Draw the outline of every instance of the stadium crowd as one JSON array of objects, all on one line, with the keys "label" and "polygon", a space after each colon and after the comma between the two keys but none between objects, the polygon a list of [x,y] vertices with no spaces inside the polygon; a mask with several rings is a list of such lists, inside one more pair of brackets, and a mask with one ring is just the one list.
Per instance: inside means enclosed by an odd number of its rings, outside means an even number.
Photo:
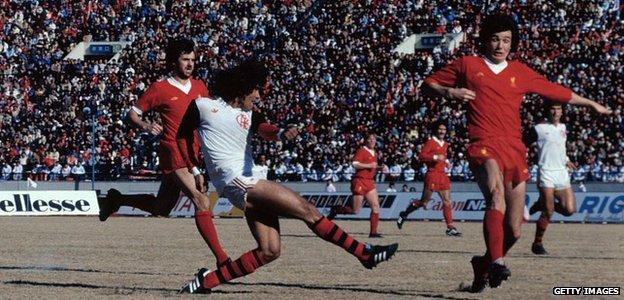
[{"label": "stadium crowd", "polygon": [[[471,176],[465,155],[466,123],[464,105],[433,96],[420,88],[426,75],[461,55],[476,53],[475,40],[482,13],[495,11],[510,14],[521,27],[521,46],[514,58],[525,62],[552,80],[611,107],[615,113],[607,118],[593,118],[587,109],[567,107],[565,114],[568,127],[568,156],[578,167],[572,175],[574,181],[624,182],[624,121],[621,116],[624,97],[624,67],[622,63],[624,36],[623,6],[617,1],[499,1],[487,7],[486,1],[377,1],[300,1],[290,0],[154,1],[138,0],[70,1],[0,0],[0,163],[2,180],[19,180],[31,175],[36,180],[82,179],[96,165],[98,180],[152,178],[158,171],[157,138],[130,127],[124,122],[125,113],[151,83],[163,77],[164,47],[170,37],[181,35],[191,37],[198,45],[196,76],[210,83],[215,71],[252,56],[264,60],[271,68],[271,85],[265,92],[265,101],[259,106],[276,124],[299,124],[302,133],[296,140],[284,143],[255,140],[255,152],[268,167],[270,178],[292,181],[349,180],[354,170],[349,161],[367,131],[377,133],[380,164],[379,181],[412,181],[422,179],[426,170],[416,157],[430,133],[429,125],[440,118],[448,123],[449,157],[453,167],[448,170],[454,180],[469,180]],[[411,54],[398,54],[392,50],[411,33],[465,33],[465,41],[456,51],[447,51],[444,46]],[[131,43],[116,60],[97,58],[82,60],[63,59],[80,42],[89,39],[95,41],[126,41]],[[523,129],[527,130],[544,118],[542,99],[531,95],[522,110]],[[92,151],[92,123],[96,125],[95,155]],[[535,148],[529,152],[530,163],[535,163]]]}]

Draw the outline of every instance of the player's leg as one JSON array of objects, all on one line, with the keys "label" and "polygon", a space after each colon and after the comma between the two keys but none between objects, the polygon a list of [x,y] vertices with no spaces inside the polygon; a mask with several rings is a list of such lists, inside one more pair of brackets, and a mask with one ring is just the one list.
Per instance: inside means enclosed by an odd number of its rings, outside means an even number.
[{"label": "player's leg", "polygon": [[[210,201],[207,195],[197,189],[194,176],[185,167],[174,171],[172,176],[178,188],[190,199],[196,204],[195,219],[196,227],[210,249],[213,253],[217,261],[217,266],[228,261],[229,257],[222,248],[218,238],[218,234],[213,222],[212,213],[210,209]],[[173,201],[173,206],[171,205],[172,201],[167,199],[164,195],[162,201],[160,200],[161,196],[159,192],[159,200],[155,203],[160,203],[162,211],[169,213],[177,201]]]},{"label": "player's leg", "polygon": [[521,182],[514,186],[511,182],[506,185],[505,191],[506,209],[505,219],[504,236],[503,255],[504,257],[507,253],[521,236],[521,227],[523,220],[525,195],[526,195],[526,182]]},{"label": "player's leg", "polygon": [[450,190],[443,190],[438,192],[438,194],[442,200],[443,204],[442,211],[443,209],[443,216],[447,227],[446,234],[450,236],[456,236],[458,237],[462,235],[457,229],[454,224],[452,213],[452,205],[450,193]]},{"label": "player's leg", "polygon": [[369,237],[374,238],[383,237],[379,234],[377,229],[378,227],[380,208],[378,193],[376,189],[372,190],[367,192],[364,197],[369,204],[371,209],[370,216],[370,228]]},{"label": "player's leg", "polygon": [[[203,276],[202,272],[198,273],[196,280],[202,283],[201,287],[205,290],[209,290],[221,284],[252,273],[258,268],[278,258],[280,254],[280,234],[279,223],[277,215],[256,209],[252,207],[248,207],[245,211],[245,214],[248,225],[258,245],[256,249],[246,252],[239,258],[222,265],[218,269]],[[192,288],[192,284],[188,284],[183,291],[193,293]]]},{"label": "player's leg", "polygon": [[399,217],[397,220],[397,226],[400,230],[404,222],[408,216],[410,214],[414,211],[421,207],[425,206],[430,200],[432,195],[432,190],[428,189],[426,183],[422,192],[421,198],[419,200],[415,200],[410,203],[405,210],[399,213]]},{"label": "player's leg", "polygon": [[554,206],[554,210],[558,213],[564,216],[570,216],[576,212],[576,200],[575,195],[570,185],[567,187],[562,189],[558,189],[554,191],[554,196],[558,201]]},{"label": "player's leg", "polygon": [[[105,198],[98,199],[100,207],[99,217],[101,221],[106,221],[108,217],[114,213],[122,206],[137,208],[156,216],[168,216],[169,212],[174,206],[178,198],[180,190],[173,178],[172,173],[162,175],[161,182],[157,196],[150,194],[122,194],[116,189],[109,189]],[[157,204],[157,199],[159,199]]]},{"label": "player's leg", "polygon": [[350,206],[345,205],[339,206],[335,206],[331,208],[330,212],[327,217],[328,219],[333,220],[337,214],[358,214],[363,205],[364,195],[357,194],[353,194],[351,204]]},{"label": "player's leg", "polygon": [[534,241],[532,245],[532,251],[534,254],[543,255],[547,253],[543,246],[543,238],[548,226],[554,210],[555,191],[553,187],[540,187],[539,189],[540,197],[539,201],[542,208],[542,212],[539,218],[536,223],[536,229]]},{"label": "player's leg", "polygon": [[471,261],[475,277],[470,290],[477,292],[482,291],[487,282],[487,277],[491,272],[493,267],[496,274],[500,273],[501,268],[505,268],[503,264],[504,214],[506,209],[505,200],[505,191],[503,181],[503,175],[495,159],[488,159],[476,167],[474,173],[476,181],[483,195],[486,202],[486,211],[484,216],[483,227],[484,237],[487,250],[484,256],[475,256]]},{"label": "player's leg", "polygon": [[296,193],[286,187],[274,182],[264,180],[260,180],[251,188],[247,190],[247,205],[263,211],[270,211],[277,215],[293,217],[304,221],[312,231],[320,237],[342,248],[353,255],[358,258],[363,265],[368,268],[372,268],[380,262],[387,260],[392,256],[398,247],[398,243],[388,246],[375,246],[371,247],[354,239],[337,225],[321,215],[316,208],[316,207],[306,201]]}]

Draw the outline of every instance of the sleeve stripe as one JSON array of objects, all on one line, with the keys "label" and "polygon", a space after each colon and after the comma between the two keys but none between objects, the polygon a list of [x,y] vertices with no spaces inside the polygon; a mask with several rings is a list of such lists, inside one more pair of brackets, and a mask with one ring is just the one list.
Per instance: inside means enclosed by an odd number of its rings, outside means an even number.
[{"label": "sleeve stripe", "polygon": [[131,109],[132,110],[139,115],[142,115],[143,113],[138,107],[134,106],[132,106]]}]

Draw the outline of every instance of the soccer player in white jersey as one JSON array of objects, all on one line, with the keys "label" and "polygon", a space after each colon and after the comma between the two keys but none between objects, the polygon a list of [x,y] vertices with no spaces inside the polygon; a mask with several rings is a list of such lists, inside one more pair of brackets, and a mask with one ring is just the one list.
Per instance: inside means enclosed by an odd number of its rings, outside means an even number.
[{"label": "soccer player in white jersey", "polygon": [[[206,164],[208,174],[219,195],[228,199],[233,205],[244,210],[248,225],[259,247],[245,253],[239,258],[212,271],[204,268],[199,270],[194,279],[182,288],[182,293],[204,293],[221,284],[251,273],[261,266],[279,258],[281,246],[278,216],[287,216],[302,220],[318,236],[342,248],[352,254],[367,268],[373,268],[380,262],[388,260],[397,250],[398,244],[383,246],[372,246],[355,240],[335,224],[320,214],[314,205],[307,202],[295,192],[278,183],[254,177],[252,170],[253,164],[251,142],[252,135],[257,133],[263,138],[271,140],[291,139],[297,136],[298,128],[281,129],[268,123],[260,112],[253,110],[255,101],[260,101],[260,91],[267,81],[267,70],[258,62],[244,62],[237,66],[222,72],[216,76],[212,91],[216,98],[200,98],[191,103],[186,113],[177,135],[178,143],[192,144],[194,139],[193,130],[198,129],[201,148]],[[191,151],[182,155],[196,155]],[[187,158],[194,161],[198,158]]]},{"label": "soccer player in white jersey", "polygon": [[575,211],[576,202],[574,193],[571,187],[568,169],[574,169],[575,165],[568,158],[566,152],[566,125],[560,122],[563,114],[563,108],[561,103],[549,102],[547,106],[548,114],[548,121],[538,124],[529,135],[527,144],[536,140],[538,149],[538,187],[540,195],[539,199],[530,209],[531,214],[541,210],[542,213],[536,224],[535,240],[532,245],[532,253],[539,255],[544,255],[548,253],[543,246],[543,237],[554,211],[566,216],[572,215]]}]

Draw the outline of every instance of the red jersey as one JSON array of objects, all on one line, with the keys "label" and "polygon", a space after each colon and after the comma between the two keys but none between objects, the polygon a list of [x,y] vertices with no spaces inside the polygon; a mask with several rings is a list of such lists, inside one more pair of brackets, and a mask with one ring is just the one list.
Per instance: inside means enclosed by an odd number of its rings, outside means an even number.
[{"label": "red jersey", "polygon": [[[366,164],[375,163],[377,162],[377,158],[375,154],[374,150],[371,150],[366,147],[360,147],[356,152],[353,158],[353,162],[357,162]],[[372,180],[376,173],[377,168],[368,168],[366,169],[356,169],[356,172],[353,178],[368,179]]]},{"label": "red jersey", "polygon": [[189,79],[191,87],[187,94],[178,87],[173,85],[168,81],[175,81],[171,77],[169,79],[158,81],[152,84],[136,103],[134,106],[144,113],[151,110],[155,110],[160,113],[162,123],[163,131],[161,139],[161,144],[165,144],[176,145],[176,136],[179,126],[188,107],[191,101],[199,97],[208,97],[208,90],[205,84],[201,80]]},{"label": "red jersey", "polygon": [[442,155],[447,156],[448,144],[447,142],[441,141],[442,143],[441,145],[436,138],[430,138],[424,145],[420,153],[419,159],[427,165],[427,173],[433,172],[438,173],[445,173],[445,161],[434,160],[434,155]]},{"label": "red jersey", "polygon": [[568,102],[572,98],[572,93],[569,89],[551,82],[524,64],[516,61],[509,61],[507,67],[496,75],[487,65],[482,57],[465,56],[456,60],[430,76],[424,82],[428,84],[435,83],[445,86],[460,86],[474,91],[476,95],[475,99],[468,102],[468,129],[470,140],[477,140],[493,137],[502,137],[521,138],[520,106],[526,93],[536,93],[551,100],[559,102]]}]

